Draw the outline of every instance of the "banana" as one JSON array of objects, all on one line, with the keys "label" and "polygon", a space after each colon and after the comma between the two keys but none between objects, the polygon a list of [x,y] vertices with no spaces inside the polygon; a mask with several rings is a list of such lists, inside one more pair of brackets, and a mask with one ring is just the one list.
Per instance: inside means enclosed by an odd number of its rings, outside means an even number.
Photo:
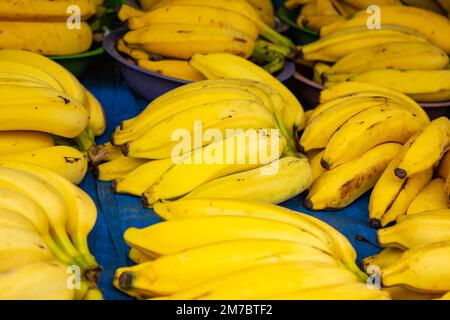
[{"label": "banana", "polygon": [[142,252],[134,248],[131,248],[129,252],[129,256],[130,260],[137,264],[141,264],[152,260],[151,257],[148,256]]},{"label": "banana", "polygon": [[388,292],[391,296],[392,300],[428,300],[435,299],[439,297],[439,295],[414,291],[404,287],[400,286],[395,286],[391,287],[383,288],[383,291]]},{"label": "banana", "polygon": [[320,287],[279,295],[270,297],[269,300],[390,300],[391,298],[390,294],[383,290],[372,289],[368,288],[366,284],[360,283],[350,282],[340,284]]},{"label": "banana", "polygon": [[331,68],[332,67],[328,64],[320,62],[318,62],[314,64],[313,71],[313,81],[317,83],[322,84],[323,83],[322,76],[325,72]]},{"label": "banana", "polygon": [[450,292],[447,292],[447,293],[443,295],[440,299],[443,300],[450,300]]},{"label": "banana", "polygon": [[117,17],[123,22],[131,18],[135,17],[139,17],[145,15],[145,12],[136,8],[126,4],[127,3],[123,3],[120,7],[117,13]]},{"label": "banana", "polygon": [[255,24],[244,16],[235,12],[219,8],[204,6],[172,5],[166,7],[161,7],[148,12],[142,16],[130,18],[127,22],[130,29],[134,30],[156,24],[170,24],[175,21],[179,24],[189,24],[203,26],[221,27],[241,32],[247,35],[252,41],[256,41],[259,35],[259,29]]},{"label": "banana", "polygon": [[103,161],[111,161],[120,159],[124,157],[120,148],[111,144],[111,141],[106,143],[98,146],[96,151],[95,152],[94,156],[98,157],[98,161],[97,159],[93,160],[94,164],[96,164]]},{"label": "banana", "polygon": [[366,9],[368,6],[373,5],[381,6],[394,5],[402,5],[401,0],[343,0],[341,1],[345,3],[361,10]]},{"label": "banana", "polygon": [[147,60],[138,60],[137,63],[138,66],[145,69],[149,71],[176,78],[189,81],[198,81],[205,80],[205,77],[199,72],[190,66],[187,61],[179,60],[166,60],[155,61]]},{"label": "banana", "polygon": [[388,166],[376,184],[371,194],[369,205],[369,214],[371,227],[379,228],[395,220],[397,216],[403,215],[407,210],[410,204],[421,190],[431,179],[432,173],[431,169],[421,172],[405,180],[398,179],[394,174],[394,169],[402,159],[403,155],[408,149],[413,142],[417,134],[408,140]]},{"label": "banana", "polygon": [[440,210],[428,211],[401,217],[394,226],[388,228],[382,229],[377,232],[378,241],[381,245],[399,248],[405,250],[442,241],[450,241],[450,210],[446,209],[442,209]]},{"label": "banana", "polygon": [[450,174],[450,152],[446,152],[444,156],[442,158],[439,165],[438,172],[439,177],[440,177],[443,179],[447,179],[447,178]]},{"label": "banana", "polygon": [[104,298],[103,294],[101,290],[97,288],[90,288],[87,293],[85,297],[84,296],[84,300],[104,300]]},{"label": "banana", "polygon": [[13,0],[3,0],[0,4],[0,19],[3,20],[34,21],[50,21],[54,22],[59,21],[66,21],[69,17],[71,13],[68,12],[68,6],[76,6],[79,11],[81,20],[85,21],[91,16],[95,14],[96,10],[94,3],[89,0],[60,0],[56,1],[48,0],[23,0],[19,1]]},{"label": "banana", "polygon": [[105,181],[110,181],[128,174],[134,170],[149,161],[145,159],[139,159],[127,157],[123,157],[118,159],[114,160],[98,165],[96,172],[96,176],[98,180]]},{"label": "banana", "polygon": [[359,73],[389,68],[405,70],[435,70],[444,69],[449,63],[449,59],[446,53],[439,48],[426,42],[392,42],[373,46],[355,51],[337,61],[326,73]]},{"label": "banana", "polygon": [[287,200],[301,193],[311,185],[312,175],[311,167],[307,159],[301,159],[293,157],[286,157],[259,168],[231,175],[213,180],[195,189],[184,197],[186,199],[215,197],[218,195],[223,198],[236,198],[245,199],[277,204]]},{"label": "banana", "polygon": [[305,16],[299,15],[296,21],[298,26],[311,30],[318,32],[322,27],[341,20],[345,18],[339,15],[319,15]]},{"label": "banana", "polygon": [[18,86],[35,87],[52,88],[51,86],[44,82],[38,79],[25,75],[17,73],[14,73],[0,72],[0,85],[14,85]]},{"label": "banana", "polygon": [[[0,49],[14,49],[25,50],[34,52],[49,56],[56,55],[66,55],[82,53],[88,50],[91,46],[93,39],[92,31],[87,23],[81,22],[79,29],[68,29],[66,22],[30,22],[0,21]],[[40,36],[45,33],[45,37]]]},{"label": "banana", "polygon": [[34,231],[26,230],[22,228],[17,228],[4,226],[0,226],[0,272],[10,271],[11,270],[32,263],[42,261],[48,261],[53,259],[53,255],[43,239],[36,233]]},{"label": "banana", "polygon": [[134,294],[146,297],[153,296],[167,296],[237,271],[246,269],[265,264],[287,261],[312,261],[337,266],[337,261],[331,256],[319,250],[304,244],[281,240],[259,239],[245,239],[241,240],[228,241],[197,247],[175,254],[161,257],[155,260],[131,267],[121,268],[116,271],[113,282],[116,287],[125,292],[130,291]]},{"label": "banana", "polygon": [[275,19],[274,7],[271,0],[246,0],[246,2],[247,2],[253,6],[259,14],[261,18],[264,22],[266,24],[272,28],[275,28],[276,24]]},{"label": "banana", "polygon": [[300,148],[304,151],[309,151],[315,149],[321,149],[326,147],[328,142],[334,133],[349,119],[364,110],[370,107],[381,106],[393,100],[382,95],[374,95],[370,97],[353,97],[349,99],[340,99],[344,101],[335,104],[331,107],[314,117],[314,119],[309,121],[300,139]]},{"label": "banana", "polygon": [[196,149],[190,154],[184,157],[176,157],[177,164],[168,171],[142,195],[142,199],[144,206],[148,207],[160,200],[168,200],[180,197],[190,192],[196,188],[211,180],[232,174],[260,167],[273,161],[279,158],[286,144],[285,139],[274,129],[249,129],[245,131],[240,130],[222,140],[210,144],[202,148]]},{"label": "banana", "polygon": [[100,136],[105,132],[106,126],[106,117],[104,109],[100,103],[97,99],[89,90],[85,89],[86,102],[84,106],[85,106],[89,114],[89,125],[95,135],[96,136]]},{"label": "banana", "polygon": [[24,87],[7,85],[2,85],[0,88],[0,93],[4,98],[0,104],[1,106],[0,110],[1,114],[0,131],[15,130],[32,130],[45,132],[69,138],[73,138],[81,134],[88,124],[88,114],[80,104],[69,96],[61,92],[56,91],[52,89]]},{"label": "banana", "polygon": [[323,15],[338,16],[339,14],[337,10],[334,6],[332,2],[329,0],[317,0],[316,3],[316,10],[317,14]]},{"label": "banana", "polygon": [[450,256],[450,242],[440,242],[429,245],[420,247],[406,251],[399,260],[396,261],[391,265],[381,270],[381,280],[383,285],[388,287],[398,285],[404,286],[421,292],[434,293],[445,293],[449,291],[450,287],[450,264],[448,259]]},{"label": "banana", "polygon": [[387,267],[396,261],[402,256],[403,252],[403,251],[397,248],[393,247],[387,247],[381,251],[376,255],[367,257],[363,259],[362,264],[362,269],[367,272],[369,266],[378,266],[379,268],[383,268]]},{"label": "banana", "polygon": [[143,10],[148,11],[156,4],[161,0],[139,0],[139,4],[140,4]]},{"label": "banana", "polygon": [[386,143],[375,147],[359,157],[336,168],[323,173],[314,183],[310,189],[304,205],[308,209],[312,210],[333,209],[339,209],[347,206],[375,185],[378,179],[386,168],[390,161],[395,157],[401,146],[395,143]]},{"label": "banana", "polygon": [[28,219],[21,215],[12,211],[0,208],[0,227],[9,227],[22,229],[30,232],[37,233],[37,230],[33,224]]},{"label": "banana", "polygon": [[310,158],[310,162],[311,166],[312,174],[311,184],[313,184],[322,174],[326,172],[326,171],[321,165],[321,159],[323,155],[324,151],[323,150],[321,151]]},{"label": "banana", "polygon": [[248,79],[258,81],[267,84],[277,90],[285,101],[285,107],[281,115],[274,114],[277,118],[279,126],[283,125],[281,130],[287,133],[288,140],[292,140],[296,139],[297,131],[303,129],[305,120],[303,108],[295,96],[279,81],[261,68],[248,61],[243,58],[224,53],[218,53],[209,55],[195,54],[190,60],[190,64],[205,75],[209,79],[233,78]]},{"label": "banana", "polygon": [[[352,53],[353,52],[374,46],[394,42],[426,42],[426,39],[421,34],[410,29],[394,26],[384,25],[382,29],[368,30],[364,24],[364,27],[356,27],[337,31],[322,37],[318,40],[309,44],[305,45],[300,48],[300,55],[303,59],[310,60],[316,60],[328,62],[335,62]],[[326,28],[326,26],[321,29]]]},{"label": "banana", "polygon": [[[413,29],[425,35],[430,42],[439,47],[448,54],[450,53],[450,44],[447,39],[446,35],[450,33],[450,21],[446,18],[436,13],[419,8],[406,6],[386,6],[381,8],[381,25],[394,25],[401,26]],[[321,37],[335,31],[358,26],[366,26],[369,14],[364,10],[355,14],[345,21],[339,22],[326,26],[321,29]]]},{"label": "banana", "polygon": [[414,110],[406,105],[403,105],[396,102],[388,102],[382,105],[367,108],[349,119],[336,130],[330,138],[326,146],[321,162],[322,166],[326,169],[332,169],[359,156],[373,147],[382,143],[391,142],[405,143],[408,139],[419,131],[426,125],[424,121],[418,117]]},{"label": "banana", "polygon": [[2,288],[0,295],[0,300],[72,300],[75,292],[67,287],[68,273],[67,274],[68,266],[54,261],[46,261],[30,264],[25,266],[5,273],[0,273],[0,285]]},{"label": "banana", "polygon": [[147,60],[151,58],[149,54],[142,50],[135,48],[128,47],[125,43],[123,39],[121,39],[117,41],[116,47],[118,51],[125,54],[129,57],[135,60]]},{"label": "banana", "polygon": [[163,176],[169,169],[176,164],[171,159],[164,159],[160,160],[155,160],[144,163],[132,171],[124,175],[114,179],[112,182],[112,187],[115,193],[129,194],[137,196],[140,196]]},{"label": "banana", "polygon": [[436,178],[428,183],[412,202],[408,208],[407,213],[409,215],[431,210],[448,209],[448,196],[445,190],[445,181],[440,178]]},{"label": "banana", "polygon": [[130,31],[124,35],[124,40],[127,45],[139,45],[146,52],[163,56],[168,58],[181,59],[189,59],[196,53],[201,53],[206,54],[220,52],[228,52],[231,54],[241,56],[245,59],[249,57],[253,51],[255,42],[245,34],[241,32],[222,27],[195,25],[177,23],[165,24],[153,24],[141,29]]},{"label": "banana", "polygon": [[417,101],[422,102],[441,102],[450,100],[450,90],[442,90],[444,91],[430,93],[410,94],[409,95],[411,98]]},{"label": "banana", "polygon": [[433,120],[427,127],[423,129],[406,151],[398,165],[394,170],[396,176],[402,179],[409,177],[414,174],[432,167],[439,161],[447,150],[450,144],[450,120],[446,117],[440,117],[440,118]]},{"label": "banana", "polygon": [[371,83],[387,87],[400,92],[407,94],[437,93],[446,90],[450,90],[450,70],[402,70],[387,69],[383,70],[378,70],[370,71],[348,77],[350,81],[365,82]]},{"label": "banana", "polygon": [[51,135],[44,133],[28,131],[2,131],[0,134],[0,157],[3,156],[14,154],[46,148],[53,147],[54,145],[54,141]]},{"label": "banana", "polygon": [[76,149],[68,146],[56,146],[52,147],[41,149],[8,155],[0,156],[0,160],[8,160],[22,162],[37,165],[51,170],[75,184],[79,184],[83,179],[87,172],[88,163],[86,157]]},{"label": "banana", "polygon": [[295,261],[268,264],[233,273],[177,293],[169,297],[169,299],[223,300],[230,299],[238,299],[242,300],[255,299],[265,299],[270,297],[324,286],[354,282],[358,281],[355,275],[345,269],[317,262]]},{"label": "banana", "polygon": [[[317,14],[317,9],[316,11],[317,3],[316,1],[312,1],[305,3],[300,9],[300,15],[305,16],[313,16]],[[285,6],[290,4],[289,3],[288,0],[286,1],[285,2]]]},{"label": "banana", "polygon": [[[173,157],[175,151],[174,149],[179,143],[180,136],[175,136],[178,140],[174,140],[174,134],[183,132],[183,142],[189,144],[189,150],[181,150],[185,152],[208,144],[212,142],[202,136],[203,132],[209,129],[219,132],[225,137],[227,130],[234,129],[240,129],[275,128],[276,126],[273,116],[263,105],[253,100],[232,99],[203,104],[177,114],[163,121],[149,129],[144,135],[137,139],[129,142],[122,146],[123,153],[127,156],[138,158],[161,159]],[[197,137],[201,135],[201,140]]]},{"label": "banana", "polygon": [[[300,229],[292,225],[273,220],[241,216],[219,216],[215,217],[203,217],[192,219],[178,220],[159,223],[143,229],[130,228],[125,231],[124,238],[127,244],[153,258],[156,257],[169,255],[204,245],[230,240],[249,239],[264,239],[283,240],[295,242],[307,245],[329,253],[330,253],[330,248],[306,230]],[[171,237],[170,234],[177,234],[176,238]]]},{"label": "banana", "polygon": [[219,199],[187,199],[164,203],[156,203],[154,207],[155,213],[164,219],[169,220],[185,219],[212,216],[246,216],[265,219],[269,219],[278,221],[293,225],[303,230],[307,230],[317,238],[321,240],[334,254],[338,258],[352,271],[358,273],[360,269],[355,265],[356,253],[347,238],[340,233],[334,228],[320,220],[308,215],[290,210],[279,206],[252,201],[247,201],[235,199]]}]

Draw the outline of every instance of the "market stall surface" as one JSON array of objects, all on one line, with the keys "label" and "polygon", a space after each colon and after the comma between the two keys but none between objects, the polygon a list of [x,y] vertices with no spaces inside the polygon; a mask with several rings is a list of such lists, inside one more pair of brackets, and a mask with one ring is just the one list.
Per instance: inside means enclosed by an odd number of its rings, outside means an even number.
[{"label": "market stall surface", "polygon": [[[128,258],[129,247],[123,241],[123,232],[130,227],[144,227],[162,221],[152,210],[143,209],[138,197],[123,195],[117,195],[113,193],[109,182],[96,181],[93,175],[90,171],[81,186],[96,202],[98,209],[98,218],[97,223],[89,238],[90,246],[97,260],[104,268],[99,285],[103,292],[105,299],[131,299],[112,287],[112,278],[116,269],[123,266],[133,264]],[[94,66],[79,80],[99,99],[105,109],[107,117],[107,129],[104,135],[97,140],[97,144],[107,142],[114,129],[123,120],[139,114],[149,103],[141,99],[131,92],[123,80],[117,67],[109,60],[103,57],[94,62]],[[358,264],[364,257],[378,253],[380,248],[376,246],[376,232],[368,225],[368,207],[369,195],[367,194],[353,204],[343,210],[338,211],[316,212],[306,210],[303,205],[303,196],[296,197],[282,204],[288,208],[310,214],[323,220],[342,232],[352,243],[358,253]]]}]

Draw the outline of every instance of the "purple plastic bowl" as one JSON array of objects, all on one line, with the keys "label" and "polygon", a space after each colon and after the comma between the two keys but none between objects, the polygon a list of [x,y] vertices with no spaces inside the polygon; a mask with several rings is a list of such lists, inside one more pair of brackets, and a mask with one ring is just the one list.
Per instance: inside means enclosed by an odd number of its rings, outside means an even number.
[{"label": "purple plastic bowl", "polygon": [[[313,108],[319,104],[320,92],[326,88],[326,87],[315,82],[311,80],[311,76],[312,72],[311,69],[303,66],[299,66],[294,74],[294,78],[299,81],[302,85],[295,86],[295,94],[300,97],[303,103],[308,107]],[[419,103],[424,109],[430,117],[432,119],[438,118],[438,117],[446,115],[449,107],[450,107],[450,101],[444,101],[446,102],[432,103]]]},{"label": "purple plastic bowl", "polygon": [[[104,48],[108,54],[120,63],[121,71],[128,86],[139,95],[145,99],[150,101],[162,95],[167,92],[185,84],[190,83],[190,81],[183,80],[148,71],[139,67],[126,59],[117,51],[115,45],[118,40],[122,38],[126,31],[125,29],[119,29],[109,33],[105,38],[103,42]],[[289,60],[285,65],[285,66],[277,75],[277,79],[283,82],[289,79],[295,72],[295,64]]]}]

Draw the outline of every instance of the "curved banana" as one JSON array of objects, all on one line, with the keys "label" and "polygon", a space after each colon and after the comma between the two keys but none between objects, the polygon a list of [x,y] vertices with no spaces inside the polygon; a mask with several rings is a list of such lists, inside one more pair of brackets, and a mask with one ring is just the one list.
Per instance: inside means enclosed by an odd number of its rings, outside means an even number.
[{"label": "curved banana", "polygon": [[345,207],[358,198],[367,191],[373,187],[388,165],[398,152],[401,146],[395,143],[386,143],[375,147],[359,157],[336,168],[325,172],[316,180],[310,189],[304,205],[308,209],[312,210],[333,209],[337,209]]},{"label": "curved banana", "polygon": [[322,167],[321,163],[321,159],[323,155],[324,151],[323,150],[312,156],[314,157],[309,158],[310,160],[311,167],[312,171],[312,179],[311,183],[313,184],[322,174],[326,172],[326,170]]},{"label": "curved banana", "polygon": [[0,227],[9,227],[22,229],[30,232],[37,233],[37,230],[33,224],[33,223],[23,216],[13,211],[1,208],[0,209]]},{"label": "curved banana", "polygon": [[367,272],[369,266],[377,266],[380,268],[384,268],[390,265],[401,257],[403,253],[403,250],[393,247],[387,247],[374,256],[370,256],[363,259],[362,264],[362,269]]},{"label": "curved banana", "polygon": [[434,120],[420,132],[403,156],[399,163],[395,169],[395,175],[401,179],[407,178],[414,174],[430,168],[439,161],[447,150],[450,144],[450,120],[446,117],[441,117]]},{"label": "curved banana", "polygon": [[149,161],[145,159],[139,159],[127,157],[122,157],[117,159],[98,165],[96,171],[96,175],[97,179],[104,181],[110,181],[126,175],[130,173],[142,165]]},{"label": "curved banana", "polygon": [[88,163],[87,159],[81,152],[74,148],[66,146],[55,146],[53,147],[45,148],[41,149],[8,155],[0,156],[0,160],[8,160],[22,162],[37,165],[51,170],[75,184],[79,184],[85,176],[87,171]]},{"label": "curved banana", "polygon": [[428,183],[412,202],[408,208],[407,215],[409,215],[431,210],[448,209],[448,196],[445,190],[445,181],[440,178],[436,178]]},{"label": "curved banana", "polygon": [[410,94],[409,95],[410,97],[416,101],[423,102],[441,102],[450,100],[450,89],[448,90],[443,90],[439,92],[428,93]]},{"label": "curved banana", "polygon": [[14,154],[46,148],[53,147],[54,145],[54,141],[51,135],[45,133],[28,131],[2,131],[0,134],[0,157],[2,156]]},{"label": "curved banana", "polygon": [[123,22],[133,17],[139,17],[144,15],[145,13],[145,11],[140,10],[127,4],[128,3],[123,3],[120,7],[117,13],[117,17]]},{"label": "curved banana", "polygon": [[275,19],[274,7],[272,1],[270,0],[246,0],[246,2],[247,2],[253,6],[259,14],[261,18],[266,24],[272,28],[274,28],[276,24]]},{"label": "curved banana", "polygon": [[147,262],[152,260],[153,259],[142,252],[134,248],[131,248],[129,252],[129,256],[130,260],[137,264],[139,264]]},{"label": "curved banana", "polygon": [[404,143],[426,125],[424,121],[415,114],[413,110],[406,105],[403,105],[396,102],[388,102],[380,106],[371,107],[364,110],[349,119],[336,130],[330,138],[326,146],[321,162],[322,166],[326,169],[332,169],[359,156],[373,147],[386,142],[393,142]]},{"label": "curved banana", "polygon": [[183,199],[217,197],[218,194],[222,198],[237,198],[247,200],[252,200],[275,204],[280,203],[294,197],[310,187],[312,178],[312,172],[311,167],[307,159],[301,159],[293,157],[286,157],[259,168],[239,173],[234,174],[213,180],[195,189],[184,197]]},{"label": "curved banana", "polygon": [[89,124],[95,135],[98,136],[102,135],[105,131],[106,127],[106,117],[104,109],[100,103],[97,99],[89,90],[85,89],[86,102],[84,106],[85,106],[89,114]]},{"label": "curved banana", "polygon": [[167,76],[179,79],[190,81],[198,81],[205,80],[205,77],[199,72],[190,66],[188,62],[183,60],[172,60],[166,59],[157,61],[145,60],[140,59],[136,61],[138,66],[152,72],[155,72]]}]

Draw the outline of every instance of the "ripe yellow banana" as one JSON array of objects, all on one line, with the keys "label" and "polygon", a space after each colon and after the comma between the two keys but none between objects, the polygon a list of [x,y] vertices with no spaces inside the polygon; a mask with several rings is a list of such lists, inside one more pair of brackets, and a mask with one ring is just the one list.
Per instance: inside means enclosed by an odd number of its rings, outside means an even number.
[{"label": "ripe yellow banana", "polygon": [[[330,248],[306,230],[300,229],[292,225],[277,221],[243,216],[218,216],[216,217],[203,217],[192,219],[177,220],[159,223],[143,229],[130,228],[125,231],[124,238],[128,245],[139,250],[152,257],[164,256],[176,253],[204,245],[216,243],[230,240],[249,239],[264,239],[285,240],[304,244],[321,250],[330,253]],[[171,237],[174,234],[178,234],[176,238]]]},{"label": "ripe yellow banana", "polygon": [[17,228],[4,226],[0,226],[0,272],[4,272],[36,262],[53,260],[53,255],[52,253],[46,244],[43,238],[33,231],[22,229],[24,228]]},{"label": "ripe yellow banana", "polygon": [[132,267],[121,268],[116,271],[114,278],[114,285],[125,292],[130,291],[134,294],[138,294],[144,297],[170,295],[189,288],[234,272],[265,264],[286,261],[311,261],[338,266],[337,261],[331,256],[319,250],[304,244],[281,240],[261,239],[246,239],[221,242],[190,249],[176,254],[164,256],[152,261]]},{"label": "ripe yellow banana", "polygon": [[72,300],[74,296],[74,290],[67,288],[69,274],[67,272],[69,266],[53,261],[46,261],[30,264],[25,266],[5,273],[0,273],[0,285],[2,289],[0,293],[0,300]]},{"label": "ripe yellow banana", "polygon": [[17,49],[30,51],[49,56],[54,55],[67,55],[81,53],[87,51],[91,46],[93,39],[92,31],[87,23],[81,22],[79,29],[69,29],[66,22],[22,22],[2,21],[0,24],[0,49]]},{"label": "ripe yellow banana", "polygon": [[397,224],[391,227],[379,230],[377,234],[378,241],[381,245],[386,246],[399,248],[404,250],[443,241],[450,241],[450,210],[446,209],[442,209],[440,210],[428,211],[406,216],[402,216],[401,219],[398,219]]},{"label": "ripe yellow banana", "polygon": [[259,14],[261,18],[264,22],[266,24],[272,28],[274,28],[276,23],[275,22],[275,17],[274,8],[273,4],[271,0],[246,0],[246,2],[247,2],[253,6]]},{"label": "ripe yellow banana", "polygon": [[236,198],[248,200],[252,200],[276,204],[287,200],[301,193],[311,185],[312,175],[311,166],[306,158],[301,159],[293,157],[285,157],[260,168],[234,174],[213,180],[195,189],[184,197],[185,199],[196,198],[214,198],[218,195],[223,198]]},{"label": "ripe yellow banana", "polygon": [[415,100],[421,102],[441,102],[450,100],[450,90],[444,90],[439,92],[433,93],[429,93],[413,94],[409,94],[410,97]]},{"label": "ripe yellow banana", "polygon": [[[450,33],[450,21],[446,18],[436,13],[419,8],[406,6],[386,6],[381,8],[381,25],[394,25],[401,26],[413,29],[425,35],[430,42],[439,47],[447,53],[450,53],[450,45],[446,35]],[[366,26],[370,13],[366,13],[366,9],[355,14],[345,21],[339,22],[326,26],[321,29],[321,35],[326,35],[337,30],[359,26]]]},{"label": "ripe yellow banana", "polygon": [[160,160],[155,160],[144,163],[129,173],[114,179],[112,185],[114,192],[118,193],[129,194],[137,196],[141,196],[144,192],[160,179],[171,167],[175,165],[172,159],[164,159]]},{"label": "ripe yellow banana", "polygon": [[389,68],[405,70],[437,70],[446,68],[449,63],[449,59],[446,53],[439,48],[429,43],[420,41],[421,42],[394,42],[377,45],[355,51],[342,58],[333,65],[326,73],[360,73],[375,70],[385,69]]},{"label": "ripe yellow banana", "polygon": [[31,222],[23,216],[19,214],[9,210],[0,208],[0,226],[3,227],[9,227],[22,229],[28,231],[35,233],[37,233],[37,230]]},{"label": "ripe yellow banana", "polygon": [[323,81],[322,76],[326,71],[330,69],[331,66],[329,64],[321,62],[318,62],[314,64],[313,71],[313,81],[317,82],[315,83],[323,84]]},{"label": "ripe yellow banana", "polygon": [[441,297],[440,299],[443,300],[450,300],[450,291],[448,292]]},{"label": "ripe yellow banana", "polygon": [[441,242],[408,250],[402,255],[400,259],[395,262],[381,271],[381,279],[384,286],[391,286],[400,285],[423,292],[436,293],[447,293],[450,289],[450,242]]},{"label": "ripe yellow banana", "polygon": [[367,272],[369,266],[378,266],[379,268],[383,268],[387,267],[400,258],[403,254],[403,250],[393,247],[387,247],[374,256],[370,256],[363,259],[362,264],[362,269]]},{"label": "ripe yellow banana", "polygon": [[50,21],[55,22],[57,21],[62,22],[67,20],[70,15],[67,9],[71,6],[76,6],[79,10],[81,20],[86,20],[91,16],[95,14],[96,10],[94,3],[89,0],[60,0],[56,1],[48,0],[23,0],[19,1],[13,0],[2,0],[0,4],[0,19],[3,20],[36,21]]},{"label": "ripe yellow banana", "polygon": [[20,153],[39,149],[46,148],[54,146],[54,141],[51,135],[44,133],[28,131],[2,131],[0,134],[0,156],[2,156]]},{"label": "ripe yellow banana", "polygon": [[81,152],[74,148],[66,146],[56,146],[52,147],[8,155],[0,156],[0,160],[8,160],[22,162],[37,165],[51,170],[75,184],[79,184],[86,175],[88,164],[86,157]]},{"label": "ripe yellow banana", "polygon": [[125,54],[129,57],[135,60],[147,60],[151,58],[150,54],[140,49],[134,48],[132,48],[126,45],[123,39],[121,39],[117,42],[116,47],[118,51]]},{"label": "ripe yellow banana", "polygon": [[139,4],[140,4],[143,10],[148,11],[156,4],[161,0],[139,0]]},{"label": "ripe yellow banana", "polygon": [[0,95],[4,97],[0,103],[0,110],[1,116],[0,127],[0,131],[15,130],[32,130],[46,132],[65,137],[72,138],[76,137],[82,133],[88,124],[88,114],[84,108],[76,101],[66,94],[51,89],[43,88],[36,88],[4,85],[0,87]]},{"label": "ripe yellow banana", "polygon": [[98,146],[98,147],[94,156],[98,156],[99,157],[98,161],[96,158],[93,162],[96,163],[104,161],[110,161],[117,160],[124,157],[119,147],[112,145],[110,141],[106,143]]},{"label": "ripe yellow banana", "polygon": [[189,81],[198,81],[205,80],[205,77],[199,72],[190,66],[188,62],[181,60],[170,60],[166,59],[158,61],[144,60],[138,60],[137,62],[138,66],[150,71],[171,77]]},{"label": "ripe yellow banana", "polygon": [[334,209],[344,208],[358,198],[367,191],[373,187],[390,162],[398,152],[401,146],[395,143],[386,143],[375,147],[359,157],[336,168],[325,172],[314,182],[309,192],[305,203],[305,207],[311,210]]},{"label": "ripe yellow banana", "polygon": [[174,199],[187,194],[196,188],[211,180],[232,174],[260,167],[278,159],[281,155],[286,145],[285,139],[274,129],[249,129],[245,131],[242,130],[222,140],[210,144],[202,148],[196,149],[190,154],[177,160],[178,163],[168,171],[154,184],[143,194],[142,199],[144,206],[150,206],[160,200],[167,200]]},{"label": "ripe yellow banana", "polygon": [[118,159],[103,163],[98,166],[96,171],[96,175],[99,180],[106,181],[110,181],[115,179],[126,175],[147,162],[148,160],[144,159],[140,159],[125,157],[123,157]]},{"label": "ripe yellow banana", "polygon": [[332,169],[357,157],[373,147],[386,142],[392,142],[405,143],[412,136],[419,131],[426,125],[424,121],[418,117],[414,110],[408,106],[400,104],[396,102],[388,102],[382,105],[371,107],[364,110],[354,116],[348,120],[334,132],[327,143],[321,163],[325,169]]},{"label": "ripe yellow banana", "polygon": [[99,136],[103,134],[106,128],[106,116],[103,107],[97,99],[89,90],[85,89],[86,102],[84,105],[89,114],[89,125],[95,135]]},{"label": "ripe yellow banana", "polygon": [[313,184],[322,174],[326,172],[326,170],[322,167],[321,163],[321,159],[323,155],[324,151],[322,150],[310,158],[309,157],[312,171],[312,176],[311,183]]},{"label": "ripe yellow banana", "polygon": [[296,21],[298,26],[318,32],[322,27],[336,22],[341,20],[344,19],[342,16],[334,14],[335,15],[320,15],[304,16],[300,15],[298,16]]},{"label": "ripe yellow banana", "polygon": [[445,190],[445,181],[441,178],[436,178],[428,183],[412,202],[408,208],[407,213],[409,215],[431,210],[448,209],[448,196]]},{"label": "ripe yellow banana", "polygon": [[129,252],[129,257],[134,263],[139,264],[147,262],[152,260],[151,257],[148,256],[142,252],[134,248],[131,248]]},{"label": "ripe yellow banana", "polygon": [[145,11],[137,9],[136,8],[126,4],[127,3],[123,3],[120,7],[117,13],[117,17],[123,22],[133,17],[139,17],[144,15],[145,13]]},{"label": "ripe yellow banana", "polygon": [[450,120],[446,117],[440,117],[440,118],[433,120],[428,126],[423,129],[410,146],[397,166],[394,170],[396,176],[402,179],[409,177],[414,174],[433,167],[442,157],[449,147],[450,143]]},{"label": "ripe yellow banana", "polygon": [[160,55],[168,58],[181,59],[189,59],[196,53],[206,53],[226,52],[247,58],[252,54],[255,44],[253,40],[243,33],[235,30],[219,27],[172,23],[173,24],[153,24],[143,28],[131,31],[125,34],[124,40],[127,45],[138,45],[146,52]]}]

